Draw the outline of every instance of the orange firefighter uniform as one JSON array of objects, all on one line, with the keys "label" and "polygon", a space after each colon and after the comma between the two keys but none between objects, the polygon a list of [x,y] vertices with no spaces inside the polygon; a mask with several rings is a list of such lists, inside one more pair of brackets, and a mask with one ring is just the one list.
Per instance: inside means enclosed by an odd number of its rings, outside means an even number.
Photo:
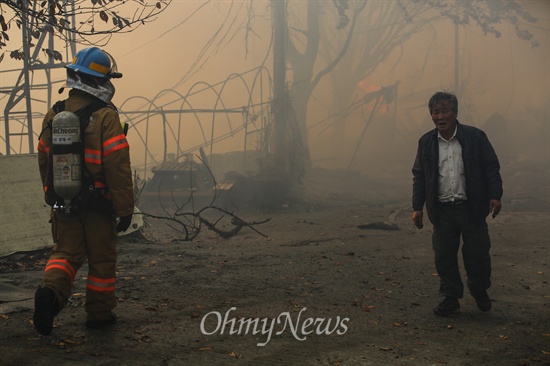
[{"label": "orange firefighter uniform", "polygon": [[[132,216],[134,209],[133,187],[129,151],[129,146],[122,128],[118,114],[114,108],[105,107],[93,112],[84,134],[83,184],[92,184],[97,189],[107,193],[100,197],[95,197],[90,200],[89,204],[79,208],[74,214],[68,215],[52,210],[51,217],[53,240],[55,244],[45,268],[42,286],[51,289],[55,294],[60,310],[67,304],[77,272],[87,258],[89,267],[87,279],[85,308],[87,313],[87,321],[103,321],[112,315],[111,310],[116,307],[115,288],[115,276],[117,256],[116,247],[116,217]],[[47,188],[48,153],[51,147],[51,131],[47,126],[56,113],[51,108],[46,115],[42,127],[43,131],[38,146],[38,159],[40,173],[45,192]],[[65,110],[75,112],[95,100],[93,96],[78,89],[72,89],[65,103]],[[104,202],[98,206],[98,199]]]}]

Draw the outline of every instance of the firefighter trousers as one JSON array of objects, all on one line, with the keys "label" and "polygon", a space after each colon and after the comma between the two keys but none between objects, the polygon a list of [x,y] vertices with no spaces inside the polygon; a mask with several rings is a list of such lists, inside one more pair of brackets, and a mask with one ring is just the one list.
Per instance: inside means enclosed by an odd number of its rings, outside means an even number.
[{"label": "firefighter trousers", "polygon": [[52,212],[51,218],[53,239],[55,244],[45,269],[42,287],[48,287],[54,291],[61,309],[66,305],[71,294],[77,272],[87,258],[88,268],[85,309],[89,318],[101,320],[110,316],[111,310],[116,307],[115,288],[115,280],[117,253],[116,248],[116,219],[111,215],[88,210],[84,210],[74,215],[68,215]]}]

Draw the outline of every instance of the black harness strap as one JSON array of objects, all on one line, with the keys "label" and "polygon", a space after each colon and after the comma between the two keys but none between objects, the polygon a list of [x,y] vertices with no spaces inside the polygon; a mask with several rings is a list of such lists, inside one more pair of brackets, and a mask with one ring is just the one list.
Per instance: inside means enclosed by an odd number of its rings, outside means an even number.
[{"label": "black harness strap", "polygon": [[[81,162],[83,169],[87,170],[84,158],[84,152],[85,142],[84,144],[85,131],[89,124],[91,115],[98,110],[107,107],[112,107],[107,103],[98,99],[74,112],[79,117],[80,125],[80,141],[77,147],[81,156]],[[48,156],[46,201],[51,206],[63,200],[54,192],[52,171],[53,167],[53,161],[52,159],[53,153],[60,154],[73,152],[74,147],[52,146],[52,141],[50,140],[50,144],[51,148]],[[57,114],[65,110],[65,100],[62,100],[55,103],[52,108],[56,115]],[[86,193],[89,197],[89,191],[94,189],[93,185],[89,188],[84,182],[84,175],[81,169],[82,181],[81,196]],[[40,134],[39,140],[46,129],[50,129],[51,132],[53,119],[48,121],[46,125]],[[65,151],[61,151],[65,148],[70,150]],[[50,134],[50,139],[52,138],[51,133]]]}]

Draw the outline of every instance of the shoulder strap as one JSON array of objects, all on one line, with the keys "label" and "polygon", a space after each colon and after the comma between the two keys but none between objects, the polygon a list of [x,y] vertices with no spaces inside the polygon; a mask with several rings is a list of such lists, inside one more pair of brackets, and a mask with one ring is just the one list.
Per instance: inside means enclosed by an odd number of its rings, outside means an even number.
[{"label": "shoulder strap", "polygon": [[[91,116],[94,112],[105,107],[110,107],[110,105],[102,100],[97,99],[92,102],[76,111],[75,114],[79,117],[80,125],[80,130],[81,150],[83,165],[83,169],[82,173],[87,172],[89,177],[91,175],[84,161],[85,135],[85,131],[89,124]],[[83,179],[85,176],[83,173]]]},{"label": "shoulder strap", "polygon": [[[75,113],[79,118],[81,125],[81,132],[83,133],[89,123],[90,118],[93,113],[98,110],[105,107],[109,107],[111,106],[107,103],[98,99],[83,107],[76,111]],[[60,100],[53,105],[52,110],[57,114],[65,110],[65,100]],[[52,121],[50,120],[45,127],[41,132],[38,139],[40,139],[45,129],[51,129],[51,125]]]},{"label": "shoulder strap", "polygon": [[61,100],[57,102],[56,102],[52,108],[56,114],[61,112],[65,110],[65,100]]},{"label": "shoulder strap", "polygon": [[105,107],[111,106],[106,102],[99,100],[97,100],[92,102],[84,107],[76,111],[75,114],[79,117],[81,124],[81,131],[85,130],[89,123],[90,118],[92,114],[96,111]]},{"label": "shoulder strap", "polygon": [[[65,107],[65,100],[60,100],[55,103],[52,108],[56,115],[57,114],[61,112],[64,111]],[[40,133],[38,137],[38,139],[39,141],[43,134],[46,129],[50,129],[51,131],[52,123],[52,119],[50,119],[46,124],[46,125]]]}]

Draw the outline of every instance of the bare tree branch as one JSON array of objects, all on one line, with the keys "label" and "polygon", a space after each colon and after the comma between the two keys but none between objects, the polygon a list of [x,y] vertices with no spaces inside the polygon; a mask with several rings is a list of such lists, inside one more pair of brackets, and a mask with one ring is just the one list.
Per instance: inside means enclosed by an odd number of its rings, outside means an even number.
[{"label": "bare tree branch", "polygon": [[[140,0],[111,1],[107,0],[76,0],[72,1],[52,0],[40,0],[36,1],[24,0],[0,0],[0,50],[4,49],[10,40],[9,33],[14,30],[14,26],[20,29],[25,23],[30,38],[21,41],[33,45],[32,40],[37,39],[44,33],[51,33],[65,41],[70,39],[82,44],[103,46],[108,43],[112,35],[116,33],[128,33],[147,23],[155,20],[158,15],[166,9],[172,0],[159,0],[155,2],[148,2]],[[12,58],[21,59],[25,56],[21,54],[22,44],[9,54]],[[55,50],[49,50],[51,54],[58,56]]]},{"label": "bare tree branch", "polygon": [[[229,238],[238,234],[242,228],[247,227],[270,241],[269,237],[258,230],[255,226],[266,223],[272,219],[269,218],[259,221],[248,222],[242,219],[234,213],[214,205],[219,196],[219,192],[218,185],[212,172],[206,163],[199,157],[198,157],[207,169],[214,184],[213,196],[208,205],[196,211],[192,183],[192,171],[190,163],[190,170],[191,188],[189,196],[186,201],[178,205],[172,191],[171,192],[171,198],[175,208],[171,214],[159,198],[159,200],[160,205],[165,214],[164,216],[152,214],[144,212],[136,213],[153,219],[166,221],[166,225],[176,232],[183,234],[183,238],[174,238],[171,242],[188,241],[193,241],[200,233],[203,225],[223,238]],[[225,223],[221,220],[228,217],[232,226],[228,231],[219,227]],[[221,215],[214,220],[207,217],[210,212]],[[191,205],[190,211],[185,209],[189,204]],[[161,188],[159,185],[159,197],[160,197]]]},{"label": "bare tree branch", "polygon": [[341,60],[347,52],[351,43],[354,32],[357,22],[358,15],[364,10],[368,2],[365,0],[358,7],[354,12],[349,31],[344,44],[341,49],[337,56],[322,70],[318,73],[311,83],[311,87],[314,88],[324,76],[332,71]]}]

